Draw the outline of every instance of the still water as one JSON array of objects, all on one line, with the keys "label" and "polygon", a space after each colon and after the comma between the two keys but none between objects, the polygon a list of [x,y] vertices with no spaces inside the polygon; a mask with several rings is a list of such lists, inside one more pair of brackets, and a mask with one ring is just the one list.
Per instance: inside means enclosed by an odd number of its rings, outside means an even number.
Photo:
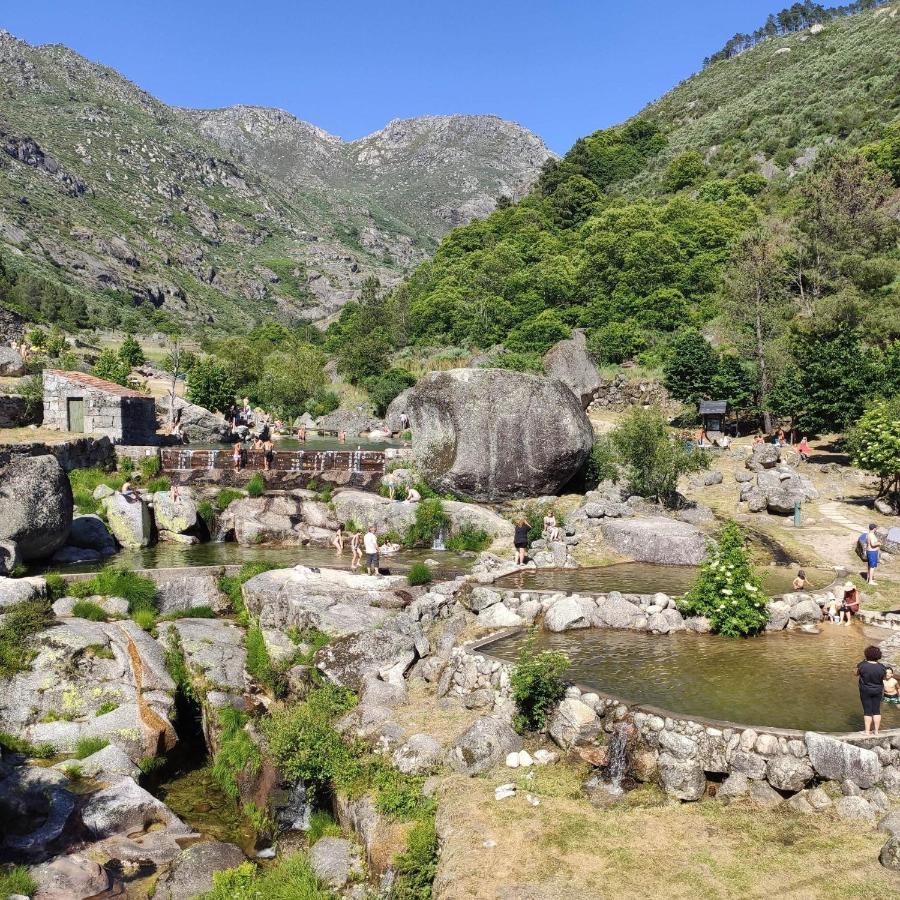
[{"label": "still water", "polygon": [[[496,582],[497,587],[596,594],[614,591],[633,594],[649,594],[661,592],[678,597],[690,588],[697,575],[698,569],[690,566],[668,566],[645,563],[620,563],[607,566],[572,569],[536,569],[522,570],[503,577]],[[778,566],[758,567],[765,592],[770,595],[778,595],[789,591],[797,568]],[[806,569],[810,588],[815,589],[827,586],[835,579],[832,571]]]},{"label": "still water", "polygon": [[[197,566],[240,565],[250,562],[263,562],[281,566],[303,565],[320,567],[349,569],[351,558],[347,541],[344,553],[338,554],[333,548],[265,545],[243,546],[233,542],[209,542],[191,546],[163,543],[144,549],[123,550],[101,562],[78,564],[64,567],[63,572],[89,572],[105,567],[136,569],[175,568]],[[395,573],[405,573],[414,562],[434,561],[433,571],[437,577],[450,578],[467,571],[475,561],[476,555],[466,556],[448,551],[422,550],[402,550],[394,554],[381,556],[382,569],[389,569]]]},{"label": "still water", "polygon": [[[287,451],[292,450],[322,451],[331,450],[383,450],[387,448],[409,446],[409,442],[405,442],[393,439],[375,440],[357,436],[348,436],[345,442],[339,442],[336,437],[322,437],[310,435],[304,443],[292,437],[274,438],[274,449]],[[184,445],[184,450],[220,450],[227,448],[228,444],[220,443],[193,443]]]},{"label": "still water", "polygon": [[[850,627],[826,622],[817,636],[796,631],[777,632],[743,640],[689,633],[662,635],[603,629],[578,630],[557,634],[538,632],[537,649],[563,650],[571,660],[568,679],[634,703],[653,705],[673,712],[738,723],[832,732],[862,730],[862,717],[855,667],[866,645],[883,640],[890,632],[854,623]],[[483,649],[486,653],[513,662],[526,636],[524,632],[500,640]],[[900,727],[900,708],[882,705],[882,728]]]}]

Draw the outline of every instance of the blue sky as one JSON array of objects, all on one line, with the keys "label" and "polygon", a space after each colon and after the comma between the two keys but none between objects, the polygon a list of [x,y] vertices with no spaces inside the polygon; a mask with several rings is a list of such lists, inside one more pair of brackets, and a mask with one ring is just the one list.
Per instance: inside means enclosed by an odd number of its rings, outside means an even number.
[{"label": "blue sky", "polygon": [[331,2],[206,0],[44,0],[32,3],[2,4],[0,26],[33,43],[64,43],[93,60],[112,66],[168,104],[212,108],[237,103],[277,106],[348,140],[375,131],[392,118],[445,113],[493,113],[519,122],[541,135],[557,152],[564,152],[577,137],[621,121],[698,69],[704,57],[737,31],[751,31],[784,4],[774,0],[696,0],[688,3],[569,0],[554,2],[495,0],[440,2],[433,0],[335,0]]}]

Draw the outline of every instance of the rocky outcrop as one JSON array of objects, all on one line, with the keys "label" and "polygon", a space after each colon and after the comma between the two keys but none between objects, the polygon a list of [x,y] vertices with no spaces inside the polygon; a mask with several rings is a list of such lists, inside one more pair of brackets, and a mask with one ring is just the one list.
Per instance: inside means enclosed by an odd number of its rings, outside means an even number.
[{"label": "rocky outcrop", "polygon": [[606,542],[617,552],[635,561],[669,565],[698,565],[704,558],[707,548],[707,538],[697,527],[687,523],[662,517],[618,519],[603,518],[602,533]]},{"label": "rocky outcrop", "polygon": [[68,539],[68,544],[74,547],[94,550],[102,556],[114,555],[118,549],[116,542],[106,525],[99,516],[91,514],[77,516],[73,519]]},{"label": "rocky outcrop", "polygon": [[765,443],[761,443],[753,445],[750,458],[745,463],[746,468],[753,472],[758,472],[774,468],[780,463],[780,449],[773,444]]},{"label": "rocky outcrop", "polygon": [[169,622],[161,622],[158,627],[161,642],[167,647],[183,654],[188,670],[204,691],[216,691],[234,696],[243,695],[245,688],[246,651],[244,645],[244,630],[229,620],[185,617]]},{"label": "rocky outcrop", "polygon": [[0,376],[5,377],[19,377],[25,374],[25,366],[21,355],[15,350],[10,347],[4,346],[0,346]]},{"label": "rocky outcrop", "polygon": [[804,739],[812,767],[820,777],[837,781],[850,780],[863,789],[871,787],[880,779],[882,772],[882,765],[877,754],[872,750],[855,746],[815,732],[806,732]]},{"label": "rocky outcrop", "polygon": [[118,491],[102,500],[110,530],[119,543],[125,548],[140,548],[149,546],[153,540],[153,521],[148,503],[138,496],[133,495],[127,496]]},{"label": "rocky outcrop", "polygon": [[456,738],[450,748],[448,755],[448,762],[451,768],[458,773],[471,776],[483,773],[504,759],[508,753],[522,749],[522,740],[504,719],[496,716],[484,716]]},{"label": "rocky outcrop", "polygon": [[[375,676],[389,682],[402,683],[403,676],[417,658],[417,642],[414,636],[386,626],[374,631],[363,631],[337,639],[317,653],[315,659],[317,668],[324,673],[331,682],[348,687],[356,692],[360,691],[367,678]],[[424,649],[420,643],[419,648],[427,651],[427,641],[424,641]]]},{"label": "rocky outcrop", "polygon": [[[764,468],[758,471],[755,484],[751,481],[741,482],[740,501],[747,501],[749,512],[759,512],[765,510],[771,513],[781,515],[791,515],[794,511],[795,503],[817,499],[819,495],[817,490],[809,478],[781,465],[777,468]],[[757,445],[757,447],[769,447],[772,445]]]},{"label": "rocky outcrop", "polygon": [[54,456],[14,457],[0,472],[0,540],[15,542],[20,558],[27,561],[48,557],[65,544],[71,526],[73,514],[73,499],[68,477]]},{"label": "rocky outcrop", "polygon": [[187,848],[164,874],[157,880],[154,896],[160,900],[189,900],[211,890],[213,886],[213,876],[216,872],[236,867],[247,860],[243,852],[236,845],[217,841],[202,841]]},{"label": "rocky outcrop", "polygon": [[560,381],[571,391],[581,404],[583,409],[587,409],[601,383],[600,375],[593,360],[587,350],[584,332],[577,329],[570,339],[559,342],[546,353],[543,359],[544,369],[547,375]]},{"label": "rocky outcrop", "polygon": [[153,494],[153,513],[157,529],[178,534],[189,532],[197,528],[199,519],[195,501],[188,490],[181,488],[178,493],[178,498],[174,496],[172,491],[164,491]]},{"label": "rocky outcrop", "polygon": [[452,492],[469,499],[492,501],[508,497],[531,497],[557,493],[583,469],[593,444],[593,430],[578,401],[560,382],[534,375],[495,369],[460,369],[428,374],[402,397],[411,422],[417,467],[436,489]]},{"label": "rocky outcrop", "polygon": [[[183,434],[188,441],[194,443],[226,442],[232,438],[231,427],[222,416],[214,413],[196,404],[192,404],[182,398],[174,397],[175,412],[181,425]],[[165,423],[171,421],[172,398],[167,394],[157,400],[157,406],[160,416]]]},{"label": "rocky outcrop", "polygon": [[364,874],[364,868],[358,847],[347,839],[338,837],[322,837],[309,849],[309,863],[317,877],[328,886],[335,889],[342,889],[351,878],[359,878]]},{"label": "rocky outcrop", "polygon": [[269,542],[299,545],[312,542],[326,545],[330,543],[333,534],[327,528],[303,520],[305,516],[329,526],[336,523],[321,506],[303,497],[301,493],[247,498],[232,501],[219,519],[218,528],[219,538],[232,538],[242,545],[252,545]]}]

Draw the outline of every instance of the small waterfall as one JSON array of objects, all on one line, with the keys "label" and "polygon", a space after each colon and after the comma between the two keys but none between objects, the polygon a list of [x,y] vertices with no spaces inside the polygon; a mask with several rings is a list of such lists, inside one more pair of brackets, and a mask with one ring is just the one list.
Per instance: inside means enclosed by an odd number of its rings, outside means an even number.
[{"label": "small waterfall", "polygon": [[622,784],[628,768],[629,743],[634,731],[634,725],[626,720],[616,724],[608,744],[608,755],[606,768],[608,777],[607,790],[612,796],[617,796],[623,793]]},{"label": "small waterfall", "polygon": [[442,551],[446,550],[445,541],[445,530],[442,526],[435,537],[433,538],[432,549],[438,551]]},{"label": "small waterfall", "polygon": [[215,469],[216,465],[217,456],[219,451],[214,449],[209,451],[208,452],[208,464],[207,468],[211,471]]},{"label": "small waterfall", "polygon": [[311,805],[309,801],[305,784],[300,778],[292,788],[286,805],[277,810],[278,823],[286,830],[302,831],[308,831],[310,827]]},{"label": "small waterfall", "polygon": [[191,465],[192,455],[193,451],[189,450],[181,450],[178,452],[176,468],[180,470],[190,470],[192,466]]}]

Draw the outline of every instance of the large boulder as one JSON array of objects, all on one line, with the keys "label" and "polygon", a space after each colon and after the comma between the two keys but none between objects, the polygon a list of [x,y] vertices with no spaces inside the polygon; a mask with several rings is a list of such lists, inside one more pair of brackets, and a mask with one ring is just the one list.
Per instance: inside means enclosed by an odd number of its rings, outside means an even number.
[{"label": "large boulder", "polygon": [[602,723],[594,709],[587,704],[576,698],[566,698],[560,704],[550,721],[549,732],[553,740],[563,749],[568,749],[574,746],[591,743],[598,735],[602,729]]},{"label": "large boulder", "polygon": [[219,519],[218,530],[219,537],[226,539],[232,537],[240,544],[250,546],[262,543],[304,544],[310,542],[329,543],[332,535],[322,528],[304,521],[304,509],[313,516],[315,521],[321,521],[321,511],[301,495],[267,496],[234,500],[227,508]]},{"label": "large boulder", "polygon": [[669,565],[698,565],[706,554],[707,538],[695,525],[663,517],[623,519],[604,519],[601,528],[604,539],[617,552],[635,561]]},{"label": "large boulder", "polygon": [[448,763],[455,772],[471,776],[487,771],[495,765],[510,752],[521,750],[522,740],[505,720],[495,716],[486,716],[480,718],[454,741],[448,753]]},{"label": "large boulder", "polygon": [[117,551],[117,543],[104,522],[99,516],[91,514],[77,516],[73,519],[67,543],[72,546],[96,551],[102,556],[114,555]]},{"label": "large boulder", "polygon": [[236,867],[247,860],[240,848],[233,844],[216,841],[204,841],[188,847],[174,863],[170,869],[161,876],[157,883],[154,897],[160,900],[189,900],[212,889],[214,872]]},{"label": "large boulder", "polygon": [[753,446],[752,452],[750,457],[745,464],[747,469],[755,472],[759,472],[765,469],[771,469],[778,465],[780,461],[780,449],[773,444],[761,443]]},{"label": "large boulder", "polygon": [[379,630],[362,632],[338,639],[316,653],[316,667],[325,674],[331,682],[348,687],[356,692],[360,691],[368,676],[376,675],[386,681],[402,681],[403,675],[416,659],[416,642],[413,637],[385,627]]},{"label": "large boulder", "polygon": [[0,376],[7,377],[18,377],[25,374],[25,365],[22,357],[17,351],[12,348],[4,346],[0,346]]},{"label": "large boulder", "polygon": [[680,758],[667,751],[660,754],[658,761],[660,784],[668,795],[677,799],[685,801],[697,801],[704,795],[706,787],[706,779],[701,763],[695,758]]},{"label": "large boulder", "polygon": [[110,530],[121,545],[127,548],[140,548],[149,546],[153,538],[153,523],[148,504],[138,496],[128,496],[117,492],[102,500]]},{"label": "large boulder", "polygon": [[95,839],[101,839],[116,834],[127,834],[146,830],[154,826],[163,826],[174,834],[190,834],[191,830],[164,804],[130,779],[125,778],[90,795],[82,811],[82,820],[89,835]]},{"label": "large boulder", "polygon": [[364,869],[358,846],[346,839],[339,837],[322,837],[309,849],[309,863],[316,876],[331,888],[339,889],[344,887],[352,877],[357,878],[362,877]]},{"label": "large boulder", "polygon": [[558,379],[569,389],[578,400],[583,409],[587,409],[597,391],[601,385],[600,375],[586,347],[584,331],[576,330],[570,339],[558,342],[545,355],[543,361],[544,369],[548,376]]},{"label": "large boulder", "polygon": [[[232,429],[223,417],[179,397],[174,397],[174,406],[182,428],[182,434],[192,443],[227,442],[232,436]],[[171,415],[170,407],[171,399],[167,394],[157,400],[157,407],[162,418],[168,423]]]},{"label": "large boulder", "polygon": [[20,558],[27,561],[49,557],[66,543],[73,517],[73,497],[68,477],[56,458],[50,455],[31,457],[15,456],[0,472],[0,541],[15,541]]},{"label": "large boulder", "polygon": [[818,499],[818,492],[808,477],[789,470],[775,469],[762,471],[757,475],[757,488],[764,498],[768,512],[781,515],[789,515],[793,513],[796,502]]},{"label": "large boulder", "polygon": [[219,591],[218,578],[214,575],[194,575],[188,570],[181,570],[184,574],[173,573],[157,576],[157,600],[160,613],[184,612],[197,607],[209,607],[218,613],[228,609],[228,599]]},{"label": "large boulder", "polygon": [[174,533],[183,533],[193,530],[198,525],[198,514],[196,505],[189,491],[182,489],[176,498],[171,491],[163,491],[153,494],[153,510],[157,528],[163,530]]},{"label": "large boulder", "polygon": [[856,746],[816,732],[806,732],[804,737],[812,767],[821,778],[839,781],[849,780],[864,789],[871,787],[879,781],[882,771],[882,765],[877,754],[872,750]]},{"label": "large boulder", "polygon": [[14,541],[6,540],[0,542],[0,576],[4,576],[11,575],[22,561],[19,552],[18,547]]},{"label": "large boulder", "polygon": [[402,397],[411,422],[416,465],[433,487],[475,500],[493,500],[512,497],[531,497],[558,493],[584,467],[593,445],[593,430],[577,398],[557,380],[535,375],[496,369],[460,369],[429,373]]},{"label": "large boulder", "polygon": [[244,630],[229,620],[185,617],[171,622],[162,622],[158,627],[160,638],[165,647],[170,647],[177,642],[183,654],[188,671],[208,691],[217,691],[232,695],[242,695],[245,687],[244,672],[247,654],[244,645]]}]

